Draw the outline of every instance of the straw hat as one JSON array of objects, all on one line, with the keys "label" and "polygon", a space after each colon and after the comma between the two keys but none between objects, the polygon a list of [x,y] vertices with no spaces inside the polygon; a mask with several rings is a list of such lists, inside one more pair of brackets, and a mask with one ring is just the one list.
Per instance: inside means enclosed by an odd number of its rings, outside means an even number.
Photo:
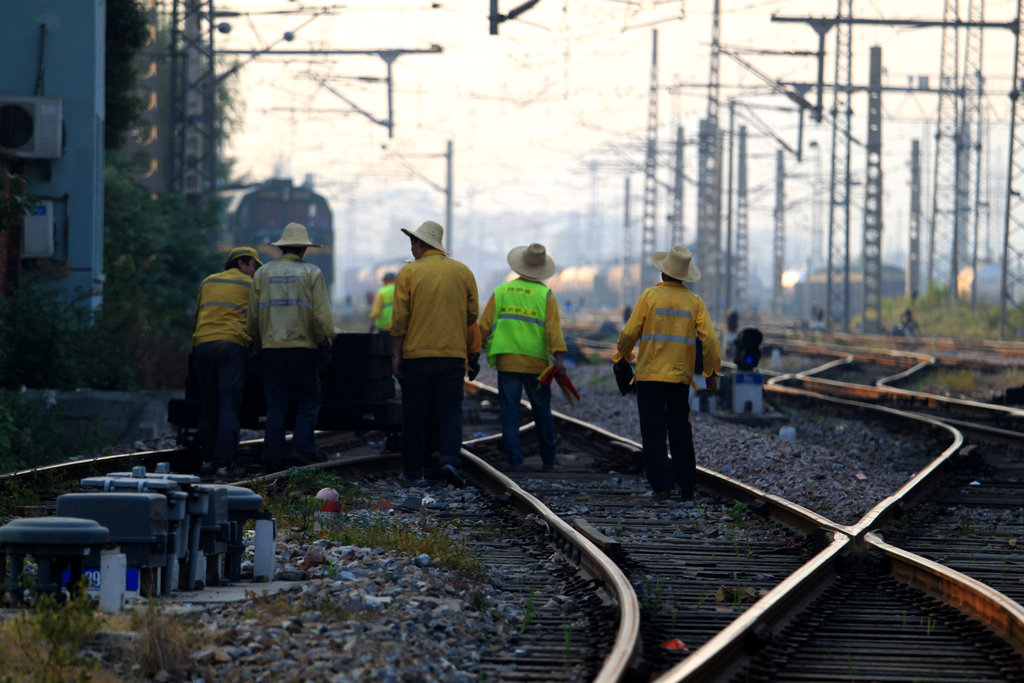
[{"label": "straw hat", "polygon": [[242,257],[248,257],[254,260],[259,267],[263,265],[259,258],[257,251],[250,247],[236,247],[230,251],[227,258],[227,263]]},{"label": "straw hat", "polygon": [[428,220],[421,224],[414,233],[402,227],[402,232],[411,237],[416,238],[426,243],[431,247],[444,253],[448,253],[443,244],[444,228],[436,222]]},{"label": "straw hat", "polygon": [[303,224],[292,222],[286,225],[279,240],[271,243],[272,245],[280,247],[322,247],[323,245],[312,243],[309,238],[307,229]]},{"label": "straw hat", "polygon": [[651,257],[652,264],[662,272],[674,278],[684,282],[698,282],[701,278],[701,272],[692,262],[692,253],[684,247],[676,245],[667,252],[655,252]]},{"label": "straw hat", "polygon": [[510,251],[507,257],[507,261],[510,267],[523,278],[532,281],[541,281],[551,276],[555,271],[556,267],[551,257],[547,255],[545,247],[537,242],[526,246],[517,246]]}]

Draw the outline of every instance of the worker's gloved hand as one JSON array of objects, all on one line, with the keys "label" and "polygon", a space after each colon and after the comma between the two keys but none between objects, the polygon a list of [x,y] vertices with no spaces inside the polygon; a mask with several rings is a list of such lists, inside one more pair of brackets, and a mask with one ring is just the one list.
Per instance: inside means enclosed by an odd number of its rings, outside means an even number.
[{"label": "worker's gloved hand", "polygon": [[633,383],[634,372],[629,362],[623,359],[616,362],[613,366],[613,370],[617,386],[623,396],[636,389]]},{"label": "worker's gloved hand", "polygon": [[717,376],[712,375],[705,378],[706,386],[706,390],[712,393],[717,390],[718,384]]},{"label": "worker's gloved hand", "polygon": [[467,363],[468,369],[467,376],[470,381],[474,380],[480,372],[480,367],[479,354],[473,354],[468,357]]}]

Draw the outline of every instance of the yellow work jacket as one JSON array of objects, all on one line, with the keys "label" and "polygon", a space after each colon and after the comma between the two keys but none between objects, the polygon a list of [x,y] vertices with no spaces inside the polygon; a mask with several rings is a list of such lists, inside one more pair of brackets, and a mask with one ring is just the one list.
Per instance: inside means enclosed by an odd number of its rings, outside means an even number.
[{"label": "yellow work jacket", "polygon": [[718,372],[721,362],[719,342],[701,297],[679,282],[661,282],[642,293],[619,337],[615,359],[622,357],[629,358],[635,345],[639,342],[635,380],[680,383],[692,383],[696,355],[696,343],[699,338],[703,347],[703,376],[709,376]]},{"label": "yellow work jacket", "polygon": [[201,285],[197,301],[196,322],[192,340],[193,346],[212,341],[230,341],[245,347],[252,341],[246,330],[247,311],[252,283],[252,278],[237,268],[231,268],[223,272],[211,275],[205,279]]},{"label": "yellow work jacket", "polygon": [[374,321],[376,329],[380,330],[389,329],[393,316],[394,283],[390,283],[380,288],[376,294],[370,316]]},{"label": "yellow work jacket", "polygon": [[478,320],[477,288],[475,278],[469,268],[462,263],[445,255],[438,250],[429,249],[418,259],[403,266],[398,272],[395,286],[391,331],[392,337],[403,337],[402,355],[406,358],[443,357],[467,358],[467,328]]},{"label": "yellow work jacket", "polygon": [[247,332],[258,340],[262,348],[305,348],[316,349],[320,344],[330,343],[333,338],[333,320],[323,274],[318,267],[302,260],[293,254],[284,254],[278,259],[262,266],[254,276],[247,317]]}]

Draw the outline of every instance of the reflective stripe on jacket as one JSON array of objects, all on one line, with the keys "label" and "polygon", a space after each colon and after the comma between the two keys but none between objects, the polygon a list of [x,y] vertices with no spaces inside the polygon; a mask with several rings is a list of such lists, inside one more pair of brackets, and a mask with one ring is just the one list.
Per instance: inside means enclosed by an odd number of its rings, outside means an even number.
[{"label": "reflective stripe on jacket", "polygon": [[499,285],[494,291],[495,305],[495,316],[487,348],[488,358],[505,353],[514,353],[548,360],[549,355],[545,333],[546,305],[550,289],[541,283],[522,279],[517,279]]},{"label": "reflective stripe on jacket", "polygon": [[254,277],[247,318],[247,330],[254,338],[258,338],[263,348],[314,348],[323,343],[330,343],[333,337],[333,320],[323,274],[317,266],[301,260],[295,254],[284,254],[281,258],[266,264],[257,271]]},{"label": "reflective stripe on jacket", "polygon": [[374,320],[375,326],[377,330],[389,329],[393,318],[393,303],[395,286],[393,282],[380,288],[376,295],[370,315]]},{"label": "reflective stripe on jacket", "polygon": [[627,359],[635,344],[639,343],[636,373],[636,381],[653,381],[677,383],[691,383],[696,359],[697,339],[701,341],[703,349],[703,375],[708,376],[718,371],[721,362],[718,338],[701,297],[679,282],[663,282],[644,291],[641,295],[618,339],[618,353]]},{"label": "reflective stripe on jacket", "polygon": [[192,340],[193,346],[212,341],[230,341],[245,347],[252,341],[246,331],[246,320],[252,282],[252,278],[235,267],[222,272],[208,276],[201,285],[197,301],[196,324]]}]

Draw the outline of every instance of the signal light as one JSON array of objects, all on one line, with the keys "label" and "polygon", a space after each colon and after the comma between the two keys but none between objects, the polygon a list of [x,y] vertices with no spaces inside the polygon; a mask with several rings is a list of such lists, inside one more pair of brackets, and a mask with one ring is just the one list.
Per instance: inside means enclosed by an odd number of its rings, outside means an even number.
[{"label": "signal light", "polygon": [[763,340],[763,334],[756,328],[746,328],[737,335],[734,344],[735,351],[733,360],[739,371],[751,371],[756,368],[761,357],[760,346]]}]

